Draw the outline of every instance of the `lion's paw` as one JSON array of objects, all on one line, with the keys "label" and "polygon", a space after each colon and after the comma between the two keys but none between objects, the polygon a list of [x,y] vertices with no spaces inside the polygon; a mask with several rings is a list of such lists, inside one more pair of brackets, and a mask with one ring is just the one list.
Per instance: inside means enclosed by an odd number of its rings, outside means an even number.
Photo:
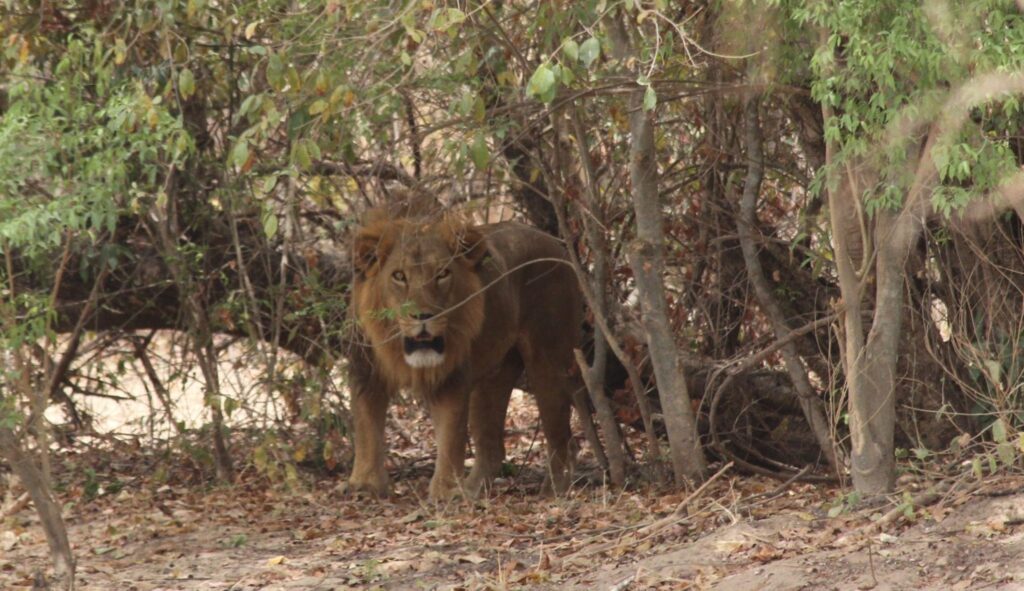
[{"label": "lion's paw", "polygon": [[464,486],[464,482],[460,482],[444,479],[432,478],[428,490],[429,499],[436,503],[445,503],[463,499],[469,500],[475,498],[474,494]]},{"label": "lion's paw", "polygon": [[493,483],[494,478],[474,469],[462,483],[462,488],[466,496],[473,499],[487,495]]},{"label": "lion's paw", "polygon": [[348,480],[342,482],[337,486],[336,490],[343,495],[361,498],[374,498],[378,499],[388,497],[390,488],[387,479],[362,479],[353,477]]}]

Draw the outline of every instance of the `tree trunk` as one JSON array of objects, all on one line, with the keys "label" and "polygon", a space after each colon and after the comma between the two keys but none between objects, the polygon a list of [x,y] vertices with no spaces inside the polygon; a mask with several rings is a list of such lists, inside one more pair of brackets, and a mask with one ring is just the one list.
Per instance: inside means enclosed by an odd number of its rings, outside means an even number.
[{"label": "tree trunk", "polygon": [[[702,481],[706,476],[706,461],[700,444],[680,352],[671,329],[663,280],[664,262],[663,246],[665,242],[659,198],[657,162],[655,155],[653,115],[644,110],[645,87],[637,87],[629,98],[630,152],[630,175],[637,228],[636,242],[629,248],[629,258],[636,282],[643,313],[642,318],[652,364],[661,398],[670,445],[671,461],[677,485],[688,481]],[[615,57],[625,64],[635,51],[624,23],[617,15],[608,20]]]},{"label": "tree trunk", "polygon": [[[774,297],[760,261],[754,236],[757,226],[756,208],[763,175],[762,135],[759,118],[760,97],[752,97],[747,102],[745,112],[745,129],[748,169],[741,200],[737,228],[749,280],[762,310],[771,323],[777,339],[786,339],[791,331],[783,311]],[[801,409],[829,465],[835,470],[842,466],[831,432],[831,426],[827,418],[822,400],[811,384],[795,343],[791,339],[782,348],[782,355],[787,372],[797,393]]]},{"label": "tree trunk", "polygon": [[[847,379],[852,447],[851,472],[855,490],[867,494],[882,494],[891,492],[895,484],[895,453],[896,391],[900,337],[904,310],[905,268],[913,246],[922,228],[922,196],[929,183],[923,178],[916,179],[901,210],[879,209],[869,221],[864,217],[859,202],[861,193],[854,165],[850,164],[840,175],[840,181],[830,195],[830,211],[833,246],[844,304],[844,366]],[[876,286],[870,329],[866,335],[862,319],[865,306],[864,290],[872,273]],[[862,244],[873,244],[873,254],[865,253],[866,258],[856,262],[850,248]],[[927,174],[922,167],[928,166],[922,158],[917,175]],[[827,159],[832,162],[832,146],[827,149]],[[872,239],[868,241],[865,235],[869,227]],[[928,154],[930,143],[920,153]],[[855,262],[862,265],[860,271],[855,270]]]},{"label": "tree trunk", "polygon": [[[595,322],[593,337],[593,360],[589,365],[584,354],[579,348],[575,352],[575,358],[591,403],[596,411],[598,421],[608,446],[602,446],[593,428],[591,411],[582,395],[575,402],[583,420],[587,438],[593,440],[591,444],[599,462],[608,472],[610,483],[617,488],[625,485],[627,459],[621,433],[605,389],[605,373],[608,349],[619,350],[613,342],[607,339],[603,327],[607,326],[605,282],[607,278],[607,250],[601,230],[589,219],[588,215],[598,215],[596,176],[589,158],[586,139],[580,132],[575,112],[571,112],[583,169],[585,174],[584,185],[587,208],[581,215],[590,249],[594,256],[590,272],[586,270],[574,246],[570,245],[567,252],[585,300],[594,315]],[[559,233],[568,240],[571,234],[567,221],[567,203],[563,192],[557,191],[552,195]],[[556,153],[556,171],[565,185],[568,167]],[[551,118],[558,142],[559,114],[554,113]]]},{"label": "tree trunk", "polygon": [[[895,483],[895,463],[894,444],[897,355],[902,318],[903,292],[903,265],[906,261],[892,245],[876,244],[879,249],[876,253],[875,271],[877,284],[875,308],[871,328],[862,349],[847,352],[850,424],[852,445],[851,471],[855,490],[868,494],[884,494],[892,491]],[[876,235],[885,236],[896,227],[898,214],[883,210],[876,213]]]},{"label": "tree trunk", "polygon": [[0,426],[0,452],[12,468],[31,496],[44,529],[47,539],[55,572],[61,579],[65,589],[73,589],[75,564],[65,526],[61,517],[60,508],[54,500],[42,472],[32,461],[30,455],[23,450],[15,433],[9,428]]},{"label": "tree trunk", "polygon": [[[864,225],[857,224],[861,211],[856,201],[861,198],[856,186],[856,177],[849,171],[839,174],[842,180],[829,195],[829,210],[832,229],[832,243],[843,301],[843,363],[847,379],[852,447],[851,467],[855,489],[862,493],[879,494],[891,491],[894,484],[895,474],[893,439],[895,416],[895,351],[887,353],[878,350],[879,338],[876,321],[872,327],[872,337],[866,341],[862,318],[864,281],[862,274],[866,269],[856,270],[863,264],[859,246],[868,242],[863,234]],[[827,158],[831,163],[832,151],[827,149]],[[897,313],[896,326],[898,331],[900,318]],[[896,303],[889,297],[888,306]],[[882,216],[892,216],[883,211]]]},{"label": "tree trunk", "polygon": [[204,291],[195,281],[196,274],[188,265],[179,249],[178,238],[181,234],[178,218],[178,208],[176,187],[177,177],[176,170],[170,169],[165,185],[167,190],[166,205],[154,207],[155,219],[151,220],[155,242],[177,287],[185,295],[183,304],[196,359],[202,373],[206,390],[204,400],[211,412],[213,455],[218,478],[225,483],[233,482],[234,474],[233,464],[228,450],[216,361],[216,355],[207,304],[203,297]]}]

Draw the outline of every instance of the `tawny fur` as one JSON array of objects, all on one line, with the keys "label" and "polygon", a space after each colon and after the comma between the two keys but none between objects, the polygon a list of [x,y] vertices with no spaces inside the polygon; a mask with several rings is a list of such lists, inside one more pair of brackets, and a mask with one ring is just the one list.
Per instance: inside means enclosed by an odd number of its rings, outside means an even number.
[{"label": "tawny fur", "polygon": [[[379,213],[370,215],[356,236],[353,251],[356,276],[351,307],[368,346],[350,362],[356,435],[356,461],[348,484],[354,489],[383,494],[388,489],[383,433],[386,404],[400,388],[411,390],[429,406],[438,444],[438,458],[430,488],[431,498],[444,498],[458,489],[474,494],[498,474],[504,457],[503,428],[510,391],[525,370],[530,392],[536,395],[549,452],[549,465],[553,487],[563,490],[568,482],[571,399],[572,382],[567,375],[573,359],[573,348],[579,345],[582,305],[573,271],[564,263],[565,251],[556,238],[514,222],[475,227],[456,219],[395,218]],[[410,367],[403,352],[403,336],[412,336],[417,326],[416,313],[434,314],[423,324],[444,338],[444,361],[434,368]],[[475,468],[463,484],[462,477],[468,423],[476,454]]]},{"label": "tawny fur", "polygon": [[[404,358],[401,335],[395,317],[401,310],[401,303],[384,301],[385,288],[380,283],[390,281],[380,270],[380,264],[368,268],[364,276],[355,282],[353,304],[359,325],[372,344],[380,376],[396,388],[408,388],[421,395],[428,395],[457,367],[464,363],[469,354],[472,341],[479,335],[484,323],[485,301],[484,297],[471,297],[481,292],[482,284],[470,261],[458,256],[450,266],[453,276],[453,292],[448,309],[441,313],[447,320],[445,359],[440,366],[429,368],[415,368],[408,365]],[[381,220],[363,228],[356,240],[376,248],[375,260],[384,261],[403,237],[413,237],[419,233],[439,232],[454,254],[469,241],[475,245],[484,239],[477,233],[453,219],[434,224],[419,224],[406,220]]]}]

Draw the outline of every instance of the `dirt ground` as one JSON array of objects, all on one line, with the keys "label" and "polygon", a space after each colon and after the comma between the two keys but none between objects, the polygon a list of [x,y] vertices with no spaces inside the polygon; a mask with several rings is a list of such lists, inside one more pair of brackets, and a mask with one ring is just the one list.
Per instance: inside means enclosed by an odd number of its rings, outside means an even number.
[{"label": "dirt ground", "polygon": [[[583,481],[564,499],[539,496],[539,444],[533,444],[535,432],[512,424],[511,459],[521,467],[518,476],[502,480],[487,500],[435,507],[424,499],[430,468],[429,454],[408,442],[394,441],[395,494],[383,501],[347,497],[337,490],[338,478],[301,472],[298,488],[271,484],[250,465],[230,488],[188,481],[175,475],[173,454],[156,457],[125,451],[63,456],[56,474],[77,560],[78,590],[129,590],[554,589],[640,590],[645,589],[795,590],[1024,589],[1024,477],[997,473],[980,480],[969,475],[943,481],[941,493],[925,500],[918,496],[937,480],[904,476],[900,494],[873,506],[834,511],[843,489],[798,483],[788,485],[727,470],[698,494],[639,486],[617,492]],[[48,569],[47,547],[32,507],[8,507],[0,525],[0,589],[30,589],[37,574]],[[404,435],[414,442],[427,435],[414,426]]]}]

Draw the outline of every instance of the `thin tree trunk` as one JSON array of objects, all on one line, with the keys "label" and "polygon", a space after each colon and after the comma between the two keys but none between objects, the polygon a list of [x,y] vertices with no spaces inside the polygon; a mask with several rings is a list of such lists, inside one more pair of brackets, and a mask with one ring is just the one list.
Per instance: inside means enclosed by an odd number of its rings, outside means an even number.
[{"label": "thin tree trunk", "polygon": [[153,387],[154,391],[166,414],[167,420],[177,432],[179,436],[183,436],[185,433],[181,423],[175,419],[170,394],[162,382],[149,356],[147,349],[152,340],[152,333],[142,341],[133,339],[134,351],[135,357],[141,362],[146,376]]},{"label": "thin tree trunk", "polygon": [[[574,248],[570,244],[567,253],[586,302],[590,307],[595,317],[601,319],[594,328],[594,346],[592,363],[588,364],[582,351],[577,349],[574,353],[588,396],[596,411],[601,430],[605,435],[607,446],[602,446],[593,425],[593,416],[581,393],[574,395],[574,401],[582,418],[587,437],[602,467],[607,469],[611,486],[624,487],[626,476],[626,455],[619,427],[604,388],[604,378],[608,348],[608,343],[601,328],[605,314],[606,303],[604,281],[607,265],[606,250],[596,243],[601,238],[588,230],[587,234],[591,250],[597,254],[590,275],[585,271]],[[567,238],[570,234],[566,218],[566,201],[559,192],[552,197],[559,233]],[[551,118],[557,144],[559,140],[560,118],[556,112]],[[556,170],[560,176],[567,167],[563,165],[560,154],[556,153]],[[586,188],[588,197],[593,198],[595,190],[589,176]],[[585,158],[585,144],[581,148]]]},{"label": "thin tree trunk", "polygon": [[60,508],[54,500],[43,474],[32,460],[30,455],[23,450],[15,433],[9,428],[0,426],[0,452],[7,461],[29,493],[36,508],[46,535],[55,572],[61,578],[64,589],[74,589],[74,574],[75,564],[64,522],[61,517]]},{"label": "thin tree trunk", "polygon": [[[745,110],[745,132],[748,171],[746,176],[737,224],[739,238],[749,280],[762,310],[770,320],[777,339],[786,339],[791,332],[782,309],[772,294],[758,255],[754,234],[757,228],[756,210],[763,174],[762,135],[759,118],[760,96],[748,99]],[[786,369],[797,393],[800,407],[829,465],[835,470],[842,466],[821,399],[811,384],[794,342],[790,339],[781,350]]]},{"label": "thin tree trunk", "polygon": [[[852,170],[848,169],[845,173],[839,173],[843,180],[829,195],[829,210],[832,229],[832,243],[845,310],[842,314],[843,322],[843,357],[849,401],[851,441],[851,468],[855,489],[862,493],[873,494],[889,492],[894,484],[894,455],[892,451],[895,416],[894,409],[894,366],[886,377],[885,364],[874,347],[868,348],[862,319],[865,281],[856,269],[860,264],[866,271],[866,261],[855,261],[851,253],[851,244],[869,244],[867,237],[857,228],[856,217],[848,215],[858,209],[855,202],[860,196]],[[827,161],[832,161],[831,145],[827,151]]]},{"label": "thin tree trunk", "polygon": [[[671,461],[677,484],[682,484],[688,480],[701,481],[706,477],[706,461],[699,440],[680,353],[671,330],[663,279],[664,263],[663,246],[665,241],[659,200],[657,163],[655,156],[653,116],[644,111],[644,88],[638,86],[629,99],[630,123],[630,174],[632,185],[632,196],[637,224],[637,238],[628,251],[643,311],[642,317],[653,367],[661,398],[669,440]],[[622,64],[635,54],[623,21],[617,15],[608,19],[610,35],[616,57]]]},{"label": "thin tree trunk", "polygon": [[197,295],[192,295],[187,300],[191,314],[193,327],[192,336],[195,347],[195,355],[206,385],[206,393],[204,399],[211,412],[212,437],[214,448],[214,461],[218,479],[228,484],[234,480],[233,464],[226,441],[226,430],[222,408],[222,399],[216,362],[217,355],[206,309]]},{"label": "thin tree trunk", "polygon": [[[845,170],[838,171],[841,181],[829,195],[829,204],[833,246],[841,292],[846,308],[843,314],[843,356],[848,390],[851,439],[851,474],[855,490],[867,494],[889,493],[895,485],[895,456],[894,451],[896,377],[899,337],[902,321],[904,267],[916,234],[910,208],[913,195],[909,196],[902,212],[880,209],[868,224],[858,203],[862,192],[854,166],[848,163]],[[865,288],[872,271],[876,282],[876,293],[870,330],[866,331],[863,322]],[[873,245],[873,252],[855,253],[851,246]],[[827,145],[826,160],[833,163],[834,146]],[[826,110],[826,120],[832,115]]]},{"label": "thin tree trunk", "polygon": [[179,251],[177,237],[181,234],[177,216],[177,201],[175,193],[177,171],[172,168],[168,171],[165,184],[166,206],[156,206],[157,219],[153,221],[155,241],[180,293],[184,294],[182,302],[188,321],[196,358],[206,386],[204,401],[211,411],[212,438],[215,467],[218,479],[224,482],[232,482],[234,475],[233,464],[228,450],[216,362],[216,352],[213,342],[213,334],[202,292],[194,281],[194,275],[186,266]]},{"label": "thin tree trunk", "polygon": [[[591,250],[598,254],[594,261],[592,283],[600,295],[595,295],[598,301],[591,303],[595,315],[600,314],[602,318],[608,318],[608,302],[604,287],[608,279],[608,258],[609,251],[602,226],[604,218],[600,209],[597,186],[597,173],[590,155],[589,144],[578,109],[574,104],[569,112],[584,174],[585,190],[588,212],[584,212],[580,215]],[[638,373],[628,359],[619,359],[627,371],[644,426],[647,443],[647,455],[650,462],[658,461],[660,445],[654,428],[652,411]],[[593,371],[601,376],[602,394],[604,383],[604,374],[606,370],[608,350],[611,344],[601,325],[595,326],[594,362]]]},{"label": "thin tree trunk", "polygon": [[[603,299],[603,285],[596,284],[586,272],[575,251],[570,248],[567,252],[586,302],[594,315],[595,335],[599,334],[607,346],[627,371],[634,393],[638,398],[644,395],[641,389],[642,381],[632,362],[615,338],[606,316],[601,313],[603,307],[600,303]],[[577,351],[576,358],[592,401],[597,409],[598,421],[605,436],[608,464],[612,484],[616,484],[621,472],[621,483],[625,483],[625,472],[626,460],[624,443],[611,407],[603,388],[598,390],[595,384],[585,382],[591,377],[591,366],[587,364],[581,351]],[[560,206],[556,211],[563,234],[567,231],[565,217]]]}]

